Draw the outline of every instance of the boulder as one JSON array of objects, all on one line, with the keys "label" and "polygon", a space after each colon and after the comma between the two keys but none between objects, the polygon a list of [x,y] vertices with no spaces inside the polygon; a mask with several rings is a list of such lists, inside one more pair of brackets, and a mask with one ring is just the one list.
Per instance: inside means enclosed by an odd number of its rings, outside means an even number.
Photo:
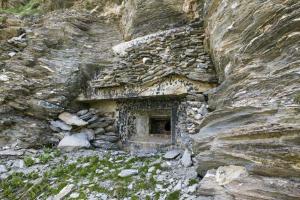
[{"label": "boulder", "polygon": [[248,176],[248,173],[245,167],[239,166],[229,165],[231,166],[223,166],[218,168],[216,172],[216,180],[219,185],[224,185],[229,183],[237,179],[240,179]]},{"label": "boulder", "polygon": [[67,112],[64,112],[62,113],[57,117],[60,119],[66,123],[66,124],[71,125],[80,126],[84,126],[88,124],[89,123],[81,119],[77,116]]},{"label": "boulder", "polygon": [[23,160],[19,159],[17,160],[15,160],[12,165],[12,168],[22,168],[20,169],[25,168],[25,164]]},{"label": "boulder", "polygon": [[58,147],[58,148],[65,149],[69,149],[84,148],[89,148],[91,146],[89,140],[89,136],[86,134],[80,133],[75,134],[66,136],[59,142]]},{"label": "boulder", "polygon": [[178,150],[171,150],[167,152],[166,152],[164,156],[162,157],[167,160],[171,160],[176,158],[182,153]]},{"label": "boulder", "polygon": [[80,130],[80,132],[76,134],[78,135],[83,134],[81,135],[86,135],[89,141],[93,140],[94,138],[95,140],[95,132],[91,129],[83,128],[85,129]]},{"label": "boulder", "polygon": [[186,149],[183,154],[182,159],[181,157],[181,162],[184,167],[188,167],[192,166],[193,163],[191,154],[188,149]]},{"label": "boulder", "polygon": [[144,57],[142,61],[143,61],[143,64],[151,64],[153,62],[151,58],[145,57]]}]

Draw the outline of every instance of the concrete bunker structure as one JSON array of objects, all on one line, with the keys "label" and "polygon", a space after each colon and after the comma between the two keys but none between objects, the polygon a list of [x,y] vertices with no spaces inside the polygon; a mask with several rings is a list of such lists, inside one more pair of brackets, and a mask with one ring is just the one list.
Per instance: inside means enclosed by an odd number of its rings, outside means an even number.
[{"label": "concrete bunker structure", "polygon": [[213,65],[209,56],[204,50],[203,43],[204,36],[202,23],[192,25],[161,32],[146,36],[114,46],[114,50],[119,59],[115,62],[106,67],[102,67],[97,71],[93,80],[89,81],[88,90],[77,99],[88,103],[92,106],[105,112],[111,112],[116,119],[116,128],[123,145],[133,148],[152,147],[158,148],[176,144],[185,144],[189,142],[189,134],[195,134],[199,129],[198,127],[202,117],[207,113],[207,108],[204,93],[210,89],[216,86],[217,82]]}]

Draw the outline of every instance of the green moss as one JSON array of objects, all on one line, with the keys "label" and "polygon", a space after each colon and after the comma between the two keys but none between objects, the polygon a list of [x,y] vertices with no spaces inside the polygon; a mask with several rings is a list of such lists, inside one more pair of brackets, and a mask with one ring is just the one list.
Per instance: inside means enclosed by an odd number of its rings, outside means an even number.
[{"label": "green moss", "polygon": [[160,193],[159,192],[155,192],[154,200],[159,200],[160,196]]},{"label": "green moss", "polygon": [[46,153],[42,154],[39,156],[40,163],[41,162],[43,164],[45,164],[49,162],[53,157],[50,155],[52,154]]},{"label": "green moss", "polygon": [[168,194],[166,198],[166,200],[179,200],[180,196],[180,191],[175,191],[173,192]]},{"label": "green moss", "polygon": [[26,156],[23,160],[26,166],[29,167],[35,164],[35,162],[32,157],[28,156]]},{"label": "green moss", "polygon": [[147,200],[151,200],[151,198],[148,194],[145,199]]},{"label": "green moss", "polygon": [[131,198],[131,200],[139,200],[139,197],[136,195],[132,195]]},{"label": "green moss", "polygon": [[195,184],[198,184],[199,180],[197,179],[189,179],[189,181],[188,185],[191,186]]}]

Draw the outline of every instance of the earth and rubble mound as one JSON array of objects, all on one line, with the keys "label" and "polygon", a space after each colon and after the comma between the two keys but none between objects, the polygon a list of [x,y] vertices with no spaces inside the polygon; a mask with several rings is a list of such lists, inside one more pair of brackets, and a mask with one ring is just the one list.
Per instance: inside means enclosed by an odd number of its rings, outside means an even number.
[{"label": "earth and rubble mound", "polygon": [[0,0],[0,199],[42,199],[53,200],[68,199],[185,200],[259,200],[292,200],[300,199],[300,6],[299,0],[246,1],[236,0],[66,0]]}]

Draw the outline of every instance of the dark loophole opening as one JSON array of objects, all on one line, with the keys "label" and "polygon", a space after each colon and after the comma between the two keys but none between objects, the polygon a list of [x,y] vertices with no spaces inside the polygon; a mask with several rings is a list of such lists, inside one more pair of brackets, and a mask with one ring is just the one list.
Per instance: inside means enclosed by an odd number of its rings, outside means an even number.
[{"label": "dark loophole opening", "polygon": [[171,121],[170,117],[151,117],[150,120],[150,134],[161,134],[170,135],[171,133]]},{"label": "dark loophole opening", "polygon": [[171,131],[171,123],[169,119],[165,124],[165,131]]}]

